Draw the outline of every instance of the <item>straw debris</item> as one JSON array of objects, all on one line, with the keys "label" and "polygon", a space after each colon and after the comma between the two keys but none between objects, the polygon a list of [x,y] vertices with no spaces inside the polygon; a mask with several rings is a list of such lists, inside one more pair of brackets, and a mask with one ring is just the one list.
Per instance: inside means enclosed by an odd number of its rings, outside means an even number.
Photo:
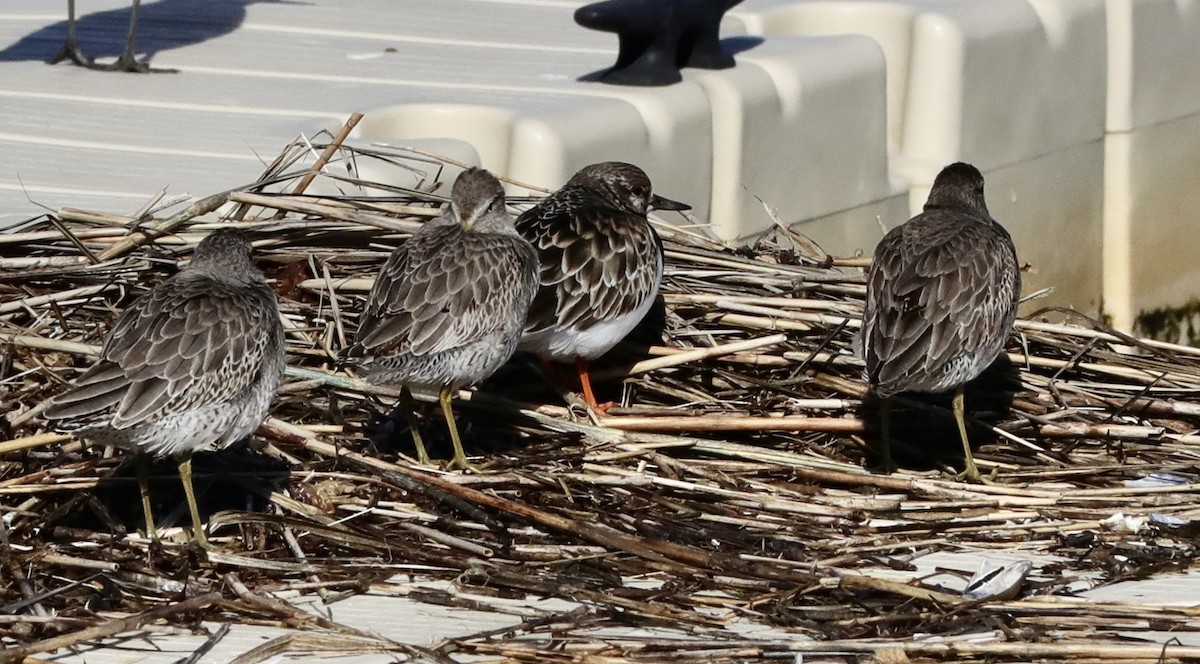
[{"label": "straw debris", "polygon": [[[400,661],[613,662],[758,661],[853,662],[1179,662],[1200,659],[1200,647],[1154,642],[1148,633],[1200,631],[1200,611],[1190,606],[1078,600],[1079,590],[1188,570],[1195,563],[1200,472],[1200,349],[1126,336],[1071,311],[1031,312],[1019,321],[1005,357],[967,392],[979,467],[994,485],[955,483],[957,435],[943,399],[914,397],[894,412],[898,475],[872,474],[877,419],[853,347],[862,306],[864,258],[831,258],[809,241],[783,231],[747,250],[729,251],[681,223],[660,225],[668,250],[662,309],[597,368],[603,392],[620,403],[598,422],[542,379],[533,362],[519,358],[459,404],[466,446],[488,466],[482,474],[447,474],[413,464],[407,431],[383,417],[397,396],[335,368],[335,356],[353,330],[372,278],[389,251],[438,210],[446,161],[392,147],[351,148],[328,138],[289,145],[256,183],[172,213],[151,209],[133,217],[65,209],[0,236],[0,565],[0,661],[17,661],[131,632],[209,628],[208,649],[225,635],[213,623],[273,624],[298,630],[239,657],[243,664],[288,652],[385,653]],[[182,497],[170,463],[158,464],[153,491],[166,539],[155,543],[138,536],[136,486],[124,457],[49,431],[38,414],[92,359],[117,311],[175,270],[208,231],[231,222],[249,233],[280,297],[289,351],[288,381],[251,446],[196,459],[196,480],[218,554],[187,547],[179,526]],[[363,592],[509,614],[515,625],[417,648],[301,608],[288,598],[312,597],[331,605]],[[1014,599],[968,601],[958,595],[971,571],[915,572],[919,557],[935,552],[1028,558],[1034,569]],[[367,162],[405,170],[416,184],[403,187],[358,178]],[[435,409],[422,414],[434,456],[449,447]],[[526,597],[567,599],[574,609],[539,609]]]}]

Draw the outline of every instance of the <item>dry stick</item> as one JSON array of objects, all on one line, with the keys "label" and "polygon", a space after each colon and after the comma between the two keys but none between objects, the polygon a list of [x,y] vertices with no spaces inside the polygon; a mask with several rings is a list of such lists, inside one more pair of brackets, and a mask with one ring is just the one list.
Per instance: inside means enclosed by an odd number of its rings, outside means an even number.
[{"label": "dry stick", "polygon": [[[357,124],[363,118],[363,114],[359,112],[353,112],[333,139],[326,147],[307,173],[303,176],[290,193],[294,195],[301,195],[320,172],[333,157],[341,147],[343,143]],[[273,218],[280,219],[287,213],[280,209]]]},{"label": "dry stick", "polygon": [[[5,567],[13,578],[24,600],[20,605],[31,605],[35,615],[43,617],[49,614],[39,601],[39,596],[34,593],[33,588],[19,563],[14,558],[8,535],[8,524],[0,524],[0,549]],[[4,612],[14,612],[18,609],[10,604]]]},{"label": "dry stick", "polygon": [[137,629],[148,623],[177,614],[205,608],[221,599],[221,592],[212,592],[163,606],[157,607],[123,618],[109,620],[103,623],[75,632],[41,640],[25,646],[0,651],[0,664],[11,662],[19,662],[24,658],[37,653],[50,652]]},{"label": "dry stick", "polygon": [[488,508],[536,523],[544,527],[574,535],[600,545],[624,551],[633,555],[662,563],[678,562],[693,567],[705,569],[712,566],[711,555],[701,550],[664,541],[643,540],[594,523],[587,524],[547,512],[454,483],[435,475],[421,472],[349,451],[324,442],[311,434],[294,441],[311,451],[329,457],[342,459],[371,472],[378,472],[389,481],[402,480],[397,484],[406,490],[415,483],[429,486],[467,503]]},{"label": "dry stick", "polygon": [[628,431],[666,432],[687,431],[776,431],[860,434],[866,430],[863,420],[856,418],[822,418],[798,416],[766,417],[713,415],[709,416],[694,416],[638,417],[605,417],[601,422],[607,427]]},{"label": "dry stick", "polygon": [[[861,305],[852,302],[792,297],[695,293],[666,293],[663,298],[667,304],[711,304],[719,306],[722,302],[746,305],[757,305],[761,307],[780,307],[792,309],[827,311],[848,316],[861,316]],[[847,308],[855,311],[849,312],[845,311]]]},{"label": "dry stick", "polygon": [[207,214],[219,208],[226,203],[230,192],[222,192],[199,200],[184,210],[163,221],[147,231],[139,231],[131,234],[115,243],[103,251],[98,257],[99,261],[104,262],[119,257],[140,246],[150,240],[172,232],[195,217]]},{"label": "dry stick", "polygon": [[601,372],[596,375],[601,378],[611,378],[636,375],[656,370],[729,354],[748,351],[781,343],[787,340],[787,334],[777,334],[768,336],[733,342],[711,347],[685,351],[667,356],[641,361],[628,368],[617,368],[610,371]]},{"label": "dry stick", "polygon": [[[372,143],[375,145],[405,151],[424,156],[458,167],[464,170],[471,168],[473,165],[450,157],[411,146],[382,143]],[[502,175],[495,175],[499,180],[527,190],[547,194],[551,193],[551,190],[519,181]]]},{"label": "dry stick", "polygon": [[[62,236],[56,229],[48,231],[33,231],[17,233],[0,233],[0,245],[24,245],[42,242],[51,242],[61,240]],[[99,239],[120,238],[128,235],[128,230],[123,228],[107,228],[81,229],[74,232],[75,237],[83,239]],[[65,207],[59,214],[66,220],[69,214],[82,213]]]},{"label": "dry stick", "polygon": [[443,202],[439,199],[426,201],[415,199],[413,204],[394,203],[360,199],[357,206],[341,199],[310,195],[298,198],[286,195],[273,195],[272,199],[293,202],[305,202],[336,210],[355,210],[372,214],[386,213],[389,218],[403,216],[426,217],[436,217],[442,215],[441,206]]},{"label": "dry stick", "polygon": [[52,433],[45,433],[6,441],[0,442],[0,455],[16,451],[36,448],[50,445],[71,439],[71,435]]},{"label": "dry stick", "polygon": [[[703,550],[662,540],[641,539],[596,523],[584,523],[454,483],[443,478],[342,449],[319,440],[315,435],[291,428],[299,433],[294,441],[310,451],[330,457],[343,459],[365,470],[378,473],[386,480],[406,489],[414,485],[428,485],[470,504],[485,507],[536,523],[541,526],[578,537],[599,545],[616,549],[647,560],[670,566],[678,562],[688,567],[711,570],[717,567],[711,553]],[[854,574],[839,575],[840,583],[953,605],[963,601],[955,596],[906,585]],[[764,577],[793,582],[811,581],[811,575],[804,573],[792,573],[759,565],[751,569],[739,569],[741,573],[757,578]],[[675,570],[686,574],[694,571],[685,568]]]},{"label": "dry stick", "polygon": [[404,220],[373,213],[354,210],[341,209],[306,201],[242,191],[230,192],[229,200],[247,206],[256,206],[278,210],[276,220],[288,211],[323,217],[339,221],[364,225],[390,231],[412,234],[423,225],[418,222]]},{"label": "dry stick", "polygon": [[232,626],[232,623],[221,623],[217,630],[210,635],[206,640],[187,657],[177,661],[175,664],[195,664],[201,660],[218,643],[226,637]]},{"label": "dry stick", "polygon": [[424,526],[408,523],[400,523],[396,525],[401,529],[408,531],[437,543],[484,558],[492,558],[495,554],[495,549]]},{"label": "dry stick", "polygon": [[97,264],[101,262],[97,256],[76,236],[64,225],[60,219],[51,216],[50,221],[61,234],[65,237],[93,264]]},{"label": "dry stick", "polygon": [[25,256],[19,257],[0,258],[0,270],[36,270],[48,268],[54,268],[71,267],[89,264],[89,260],[82,256]]},{"label": "dry stick", "polygon": [[[111,227],[109,234],[122,236],[128,232],[129,227],[133,226],[138,220],[134,217],[123,215],[116,215],[67,207],[59,210],[58,215],[62,221],[77,222],[88,224],[98,224]],[[93,238],[94,229],[81,229],[72,233],[78,238]]]},{"label": "dry stick", "polygon": [[[1128,341],[1120,336],[1090,328],[1072,325],[1047,323],[1040,321],[1024,319],[1019,319],[1014,323],[1014,328],[1019,331],[1044,332],[1091,338],[1124,345]],[[1200,348],[1143,338],[1136,340],[1149,347],[1194,356],[1200,355]]]},{"label": "dry stick", "polygon": [[[430,490],[431,483],[425,481],[425,476],[410,472],[412,477],[401,475],[392,482],[405,490],[443,502],[473,519],[485,525],[503,539],[507,539],[502,525],[485,512],[468,501],[463,500],[452,492],[447,492],[440,490]],[[307,447],[312,442],[317,442],[316,434],[281,420],[271,417],[259,427],[258,433],[277,439]],[[324,455],[338,458],[337,447],[318,441]],[[357,458],[369,458],[347,451],[342,451],[342,456]],[[389,469],[395,469],[400,467],[380,461],[378,463]],[[377,469],[372,464],[366,463],[367,468]]]},{"label": "dry stick", "polygon": [[905,583],[880,579],[854,574],[846,574],[839,579],[839,587],[857,590],[874,590],[896,595],[903,596],[935,602],[943,605],[950,606],[963,603],[963,599],[958,596],[927,589]]},{"label": "dry stick", "polygon": [[74,299],[87,297],[118,288],[116,284],[104,284],[106,285],[87,286],[6,302],[0,304],[0,314],[5,314],[54,302],[61,302]]},{"label": "dry stick", "polygon": [[[344,277],[332,279],[332,283],[340,292],[345,293],[351,292],[362,293],[369,292],[373,285],[375,280],[373,277]],[[326,287],[326,283],[324,279],[320,278],[310,278],[300,282],[296,285],[302,289],[312,291],[323,291]]]}]

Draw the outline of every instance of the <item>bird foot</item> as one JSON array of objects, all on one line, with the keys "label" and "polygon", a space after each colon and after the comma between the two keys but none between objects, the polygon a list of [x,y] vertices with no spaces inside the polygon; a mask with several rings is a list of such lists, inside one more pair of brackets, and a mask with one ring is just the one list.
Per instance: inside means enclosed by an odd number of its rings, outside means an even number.
[{"label": "bird foot", "polygon": [[589,404],[589,408],[599,417],[606,417],[609,410],[617,405],[614,401],[608,401],[606,402],[600,403],[593,405]]},{"label": "bird foot", "polygon": [[996,485],[995,479],[997,475],[997,468],[993,468],[987,477],[981,475],[977,467],[972,466],[954,476],[956,480],[983,485]]},{"label": "bird foot", "polygon": [[129,73],[178,73],[178,70],[167,68],[154,68],[144,61],[139,61],[132,55],[123,54],[115,61],[109,64],[101,65],[93,64],[87,65],[91,68],[104,71],[119,71]]},{"label": "bird foot", "polygon": [[475,474],[481,474],[487,469],[490,464],[473,464],[465,457],[455,457],[445,464],[444,469],[448,471],[453,471],[458,470],[466,473]]},{"label": "bird foot", "polygon": [[92,60],[85,55],[77,44],[67,41],[55,56],[46,61],[47,64],[54,65],[65,60],[69,61],[78,66],[90,68],[94,66]]},{"label": "bird foot", "polygon": [[580,414],[596,423],[601,419],[608,416],[608,411],[618,405],[616,402],[610,401],[599,403],[590,403],[583,394],[571,392],[568,392],[563,395],[572,414]]},{"label": "bird foot", "polygon": [[216,550],[215,546],[210,541],[202,531],[198,530],[192,532],[192,536],[189,540],[187,545],[190,547],[194,546],[207,552],[211,552]]}]

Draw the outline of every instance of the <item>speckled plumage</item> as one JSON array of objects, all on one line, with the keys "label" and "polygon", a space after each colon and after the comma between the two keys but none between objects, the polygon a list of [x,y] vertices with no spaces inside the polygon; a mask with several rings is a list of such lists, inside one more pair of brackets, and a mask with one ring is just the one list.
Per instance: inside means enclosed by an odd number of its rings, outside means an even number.
[{"label": "speckled plumage", "polygon": [[[972,166],[958,162],[943,169],[936,179],[923,212],[886,234],[877,247],[869,274],[862,335],[866,374],[872,388],[882,399],[904,391],[937,393],[956,389],[956,410],[961,411],[961,386],[981,373],[1001,352],[1014,323],[1021,285],[1020,269],[1009,233],[990,216],[985,203],[983,176]],[[964,433],[963,438],[969,469],[975,468]]]},{"label": "speckled plumage", "polygon": [[[619,162],[605,162],[581,168],[562,188],[517,218],[516,230],[536,248],[540,262],[540,288],[532,306],[520,347],[545,360],[561,362],[594,360],[612,348],[640,322],[651,306],[662,282],[663,252],[661,241],[646,217],[649,208],[686,209],[683,205],[652,195],[650,180],[639,167]],[[586,394],[590,389],[581,367]]]},{"label": "speckled plumage", "polygon": [[65,392],[55,397],[43,414],[59,428],[95,444],[112,445],[155,455],[190,458],[191,452],[223,448],[251,434],[266,416],[285,370],[284,341],[276,296],[251,260],[252,246],[243,234],[237,230],[219,230],[206,237],[197,247],[188,266],[141,297],[120,314],[103,346],[100,359]]},{"label": "speckled plumage", "polygon": [[[491,376],[515,351],[536,289],[537,259],[531,246],[516,233],[500,184],[488,171],[473,168],[462,173],[452,187],[451,202],[438,220],[428,223],[392,253],[382,268],[369,295],[353,345],[344,350],[344,357],[356,364],[361,376],[371,383],[439,390],[448,404],[448,393]],[[453,415],[447,414],[449,424],[453,427]],[[465,464],[456,450],[456,461]]]},{"label": "speckled plumage", "polygon": [[239,231],[217,231],[201,242],[188,266],[138,299],[117,318],[97,362],[75,381],[71,389],[55,397],[43,415],[65,431],[70,431],[91,442],[141,450],[157,456],[179,455],[191,451],[220,449],[250,434],[265,418],[269,404],[281,382],[285,365],[282,328],[275,295],[250,259],[251,245]]}]

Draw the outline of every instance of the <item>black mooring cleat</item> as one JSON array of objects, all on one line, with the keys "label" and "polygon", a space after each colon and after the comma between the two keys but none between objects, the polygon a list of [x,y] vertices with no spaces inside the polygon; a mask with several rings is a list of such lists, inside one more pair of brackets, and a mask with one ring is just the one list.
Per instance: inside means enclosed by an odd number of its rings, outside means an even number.
[{"label": "black mooring cleat", "polygon": [[575,21],[582,26],[597,30],[617,33],[619,40],[619,55],[614,66],[600,75],[599,80],[613,84],[647,86],[661,86],[681,81],[680,68],[685,67],[720,69],[734,67],[734,58],[721,50],[719,42],[719,25],[724,14],[742,0],[606,0],[580,7],[574,14]]}]

